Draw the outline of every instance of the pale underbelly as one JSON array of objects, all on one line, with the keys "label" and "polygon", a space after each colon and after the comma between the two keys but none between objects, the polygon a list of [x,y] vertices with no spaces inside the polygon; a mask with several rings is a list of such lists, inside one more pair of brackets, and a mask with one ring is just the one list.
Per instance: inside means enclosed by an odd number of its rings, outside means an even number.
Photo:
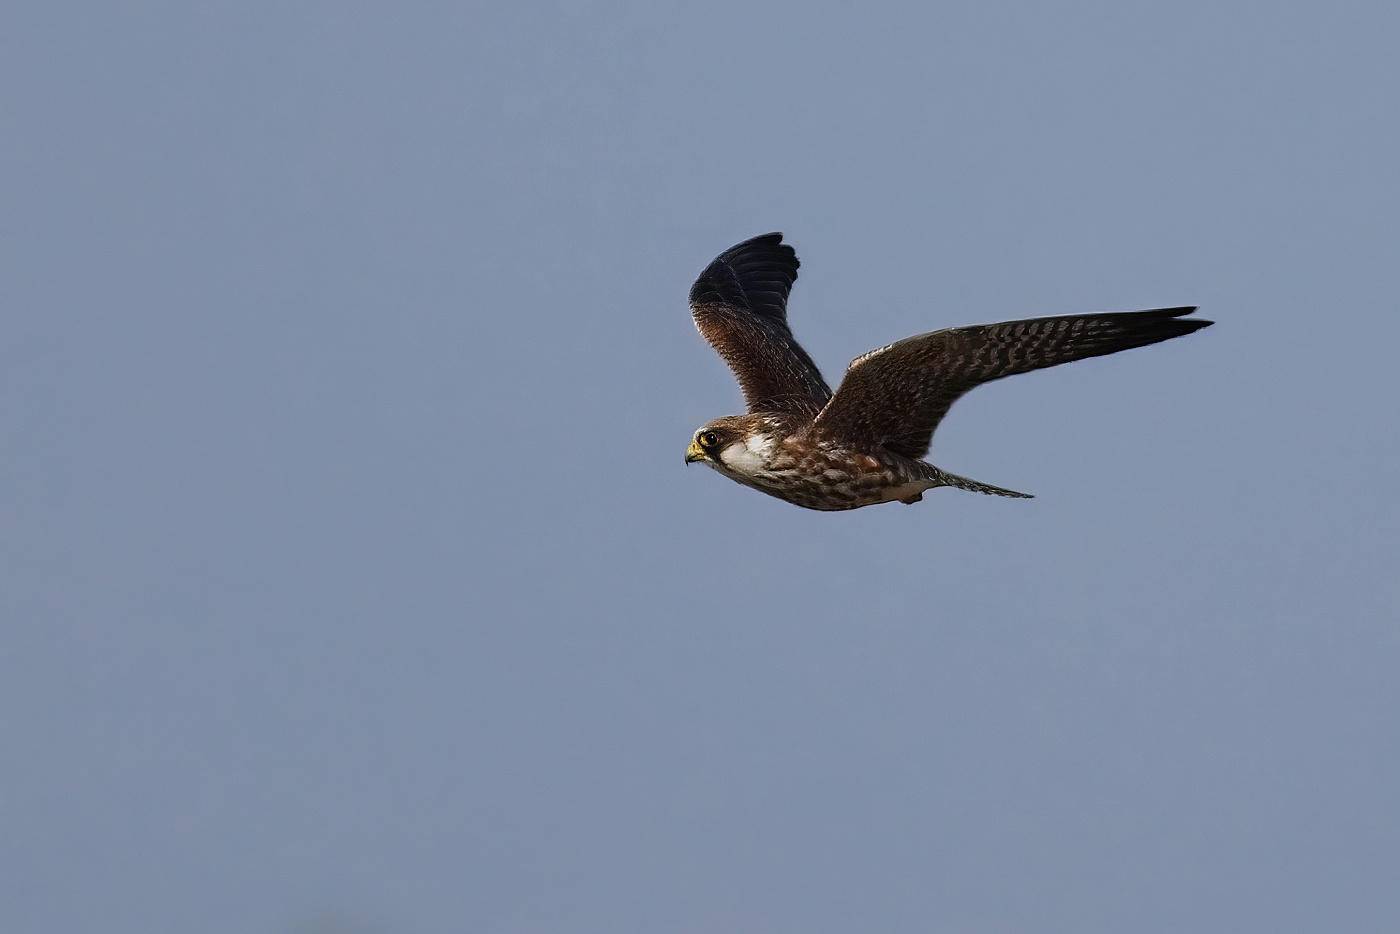
[{"label": "pale underbelly", "polygon": [[736,481],[760,491],[803,507],[828,511],[846,510],[885,503],[906,500],[913,502],[924,491],[936,485],[930,480],[902,481],[895,477],[866,475],[836,478],[824,476],[798,478],[792,477],[741,477],[731,475]]}]

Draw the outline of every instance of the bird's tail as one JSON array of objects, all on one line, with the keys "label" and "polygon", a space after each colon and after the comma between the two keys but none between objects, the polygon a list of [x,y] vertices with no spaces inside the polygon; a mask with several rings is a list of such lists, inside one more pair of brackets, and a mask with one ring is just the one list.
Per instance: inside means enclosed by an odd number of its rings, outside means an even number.
[{"label": "bird's tail", "polygon": [[949,473],[937,468],[933,468],[934,476],[930,478],[937,481],[939,485],[952,487],[977,493],[1015,498],[1035,498],[1031,495],[994,486]]}]

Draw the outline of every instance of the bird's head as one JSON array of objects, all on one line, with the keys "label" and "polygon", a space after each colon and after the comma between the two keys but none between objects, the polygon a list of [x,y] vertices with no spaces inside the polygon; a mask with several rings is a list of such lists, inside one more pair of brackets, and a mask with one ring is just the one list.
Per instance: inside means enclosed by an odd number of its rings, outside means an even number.
[{"label": "bird's head", "polygon": [[694,435],[685,455],[686,463],[700,462],[728,474],[751,475],[763,472],[774,445],[774,438],[761,419],[751,415],[725,417],[714,420],[701,427]]},{"label": "bird's head", "polygon": [[721,452],[740,437],[733,427],[723,424],[723,420],[708,423],[696,432],[686,452],[685,460],[687,464],[699,461],[721,464],[720,457]]}]

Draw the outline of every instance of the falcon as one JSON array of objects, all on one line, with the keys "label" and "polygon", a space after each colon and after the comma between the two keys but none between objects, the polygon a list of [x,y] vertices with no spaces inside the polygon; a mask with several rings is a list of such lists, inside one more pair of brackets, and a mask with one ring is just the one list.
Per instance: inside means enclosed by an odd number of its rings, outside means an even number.
[{"label": "falcon", "polygon": [[747,405],[747,413],[714,419],[697,430],[685,455],[685,463],[701,462],[739,483],[805,508],[834,512],[894,501],[918,503],[926,490],[946,486],[986,494],[1030,499],[1029,495],[953,475],[925,461],[933,433],[953,403],[972,388],[991,381],[1084,358],[1114,353],[1187,335],[1214,322],[1189,317],[1195,306],[1029,319],[941,330],[906,338],[853,359],[834,394],[812,360],[794,338],[786,319],[786,302],[800,265],[794,250],[776,232],[752,238],[725,251],[705,268],[690,291],[689,302],[697,328],[735,373]]}]

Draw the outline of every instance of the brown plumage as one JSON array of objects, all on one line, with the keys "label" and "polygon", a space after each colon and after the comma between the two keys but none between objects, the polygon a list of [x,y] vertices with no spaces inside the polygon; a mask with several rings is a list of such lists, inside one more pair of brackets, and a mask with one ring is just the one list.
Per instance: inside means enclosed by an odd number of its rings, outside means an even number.
[{"label": "brown plumage", "polygon": [[1210,321],[1186,317],[1195,307],[1040,318],[942,330],[907,338],[854,359],[834,395],[792,334],[786,319],[786,301],[800,265],[793,250],[774,232],[745,241],[724,252],[704,270],[690,292],[691,311],[700,332],[734,370],[747,402],[748,414],[717,419],[696,432],[686,456],[687,463],[701,461],[738,482],[801,506],[822,510],[844,510],[888,501],[918,502],[926,489],[943,486],[1012,497],[1029,496],[949,474],[922,460],[939,423],[955,400],[976,386],[1008,376],[1168,340],[1210,325]]}]

